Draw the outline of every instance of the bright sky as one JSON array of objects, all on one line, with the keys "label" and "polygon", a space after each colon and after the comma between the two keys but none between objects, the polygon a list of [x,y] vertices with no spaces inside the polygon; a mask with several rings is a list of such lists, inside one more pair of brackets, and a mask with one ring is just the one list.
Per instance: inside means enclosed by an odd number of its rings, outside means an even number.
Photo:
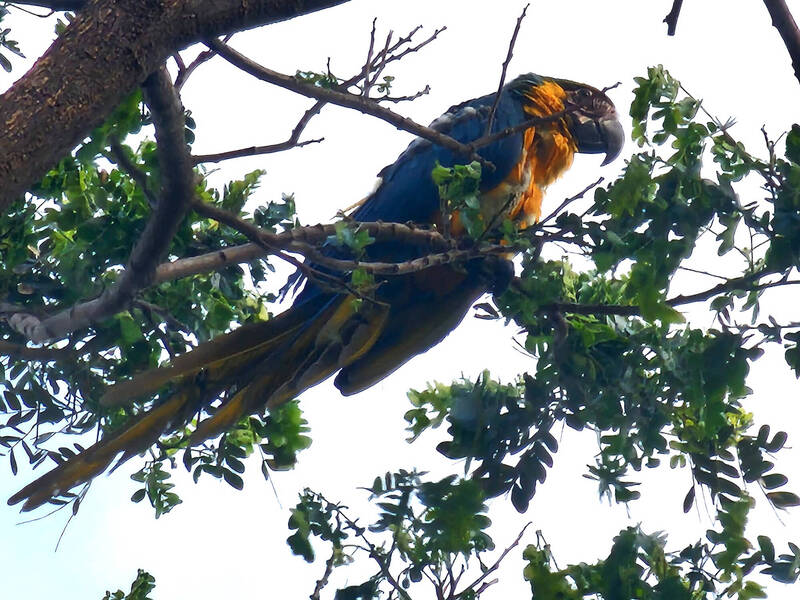
[{"label": "bright sky", "polygon": [[[534,365],[512,347],[513,328],[468,318],[447,340],[370,390],[351,398],[342,398],[328,382],[304,394],[302,406],[312,427],[313,446],[301,455],[297,469],[274,476],[275,491],[263,481],[255,463],[250,466],[243,494],[207,477],[196,486],[180,471],[176,474],[184,504],[156,522],[147,503],[135,505],[127,500],[137,486],[127,476],[138,468],[135,460],[95,483],[55,553],[54,548],[67,514],[24,525],[15,509],[0,509],[0,576],[3,598],[81,600],[101,597],[106,589],[127,588],[140,567],[156,576],[155,600],[204,600],[223,597],[306,599],[323,569],[291,555],[286,544],[288,511],[305,485],[352,506],[357,515],[363,495],[353,491],[387,470],[414,466],[442,475],[458,467],[436,456],[433,436],[407,446],[402,415],[409,407],[405,391],[437,378],[447,383],[461,374],[474,378],[484,367],[505,381]],[[773,138],[790,127],[800,96],[785,50],[761,2],[736,0],[687,1],[674,38],[668,38],[662,21],[672,2],[541,0],[532,4],[516,47],[509,75],[530,71],[587,82],[600,87],[623,81],[611,95],[624,115],[631,100],[632,78],[645,72],[647,66],[662,63],[718,117],[736,116],[735,135],[757,154],[764,148],[759,127],[765,124]],[[430,83],[431,95],[397,109],[425,124],[453,104],[495,90],[513,24],[525,3],[466,0],[354,0],[341,7],[235,37],[231,44],[268,67],[285,72],[323,69],[329,55],[336,75],[351,76],[364,62],[372,17],[379,16],[378,29],[402,34],[422,23],[428,32],[443,24],[449,28],[435,44],[396,66],[397,93],[412,93]],[[493,536],[498,547],[506,547],[529,519],[534,525],[522,544],[534,542],[533,530],[542,529],[561,565],[606,556],[612,538],[621,528],[642,522],[645,531],[666,530],[673,550],[701,537],[709,525],[700,513],[682,514],[681,501],[691,481],[688,471],[661,469],[643,474],[642,499],[628,507],[597,504],[595,483],[581,477],[597,448],[592,436],[565,433],[553,467],[526,515],[518,515],[504,498],[492,502]],[[303,222],[329,221],[337,209],[351,204],[370,191],[376,173],[405,147],[411,137],[381,122],[344,109],[327,107],[308,129],[307,137],[326,137],[324,143],[276,155],[230,161],[211,177],[216,185],[259,167],[268,170],[256,199],[263,203],[293,191]],[[283,141],[309,101],[258,82],[217,59],[202,67],[184,88],[183,100],[198,122],[196,154]],[[797,384],[777,351],[752,372],[750,385],[756,392],[748,404],[759,422],[790,430],[790,445],[800,434]],[[622,167],[621,159],[601,169],[599,156],[579,156],[573,169],[548,194],[550,208],[602,175],[613,179]],[[36,58],[47,45],[53,26],[15,14],[7,22],[27,55]],[[751,531],[798,540],[800,517],[782,514],[783,525],[754,489],[760,505]],[[503,582],[485,594],[487,600],[530,594],[521,577],[521,551],[511,553],[499,575]],[[800,491],[800,450],[784,450],[777,470],[788,475],[794,492]],[[27,472],[13,479],[4,460],[0,494],[4,499],[31,478]],[[771,585],[771,600],[797,598],[788,587]],[[16,60],[14,73],[1,79],[4,87],[23,74],[29,63]],[[800,17],[800,0],[791,0],[788,5]],[[776,305],[774,312],[788,314],[789,307]],[[355,573],[348,583],[362,582]]]}]

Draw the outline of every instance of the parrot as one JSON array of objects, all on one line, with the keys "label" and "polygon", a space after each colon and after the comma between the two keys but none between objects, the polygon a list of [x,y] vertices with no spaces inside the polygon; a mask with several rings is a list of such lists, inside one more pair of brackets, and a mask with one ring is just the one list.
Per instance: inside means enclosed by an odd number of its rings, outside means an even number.
[{"label": "parrot", "polygon": [[[201,344],[163,366],[110,386],[99,402],[105,406],[121,406],[139,398],[160,394],[152,408],[132,417],[129,422],[21,489],[7,501],[11,505],[23,502],[22,511],[31,510],[105,471],[116,458],[116,466],[151,447],[162,436],[199,418],[188,445],[196,445],[226,432],[244,417],[277,407],[335,374],[334,384],[343,395],[356,394],[380,381],[415,356],[438,344],[461,322],[477,299],[514,275],[511,261],[485,259],[466,265],[441,264],[420,271],[382,278],[371,298],[361,299],[351,290],[326,286],[308,279],[288,309],[269,320],[245,325]],[[454,106],[431,124],[432,128],[466,145],[488,134],[500,134],[476,152],[490,168],[482,168],[478,192],[480,218],[486,223],[501,223],[507,219],[524,228],[540,220],[543,191],[571,166],[575,153],[604,154],[603,166],[619,155],[626,139],[612,100],[602,90],[579,82],[527,73],[505,84],[500,90]],[[443,211],[440,193],[432,175],[434,168],[463,164],[464,156],[424,138],[416,138],[392,164],[381,170],[377,186],[349,216],[355,222],[411,223],[449,231],[454,238],[465,234],[457,212]],[[366,246],[362,260],[401,262],[416,257],[420,251],[398,242],[382,241]]]}]

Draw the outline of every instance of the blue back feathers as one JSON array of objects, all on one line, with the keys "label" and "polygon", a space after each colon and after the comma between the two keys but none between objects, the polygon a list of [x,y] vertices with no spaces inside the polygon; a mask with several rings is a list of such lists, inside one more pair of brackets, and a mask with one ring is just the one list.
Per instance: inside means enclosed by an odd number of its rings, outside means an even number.
[{"label": "blue back feathers", "polygon": [[[422,139],[415,139],[394,163],[383,169],[378,175],[383,179],[378,188],[352,215],[355,220],[372,221],[429,223],[440,206],[438,192],[431,177],[431,173],[437,161],[447,167],[466,162],[470,159]],[[488,116],[495,98],[494,93],[452,107],[447,112],[432,123],[431,127],[463,143],[474,141],[484,135]],[[485,190],[491,189],[503,181],[518,162],[522,153],[523,133],[520,132],[502,139],[478,151],[481,156],[494,165],[495,169],[483,169],[481,187]],[[522,98],[507,86],[501,95],[492,126],[492,134],[523,122],[528,118],[523,109]]]}]

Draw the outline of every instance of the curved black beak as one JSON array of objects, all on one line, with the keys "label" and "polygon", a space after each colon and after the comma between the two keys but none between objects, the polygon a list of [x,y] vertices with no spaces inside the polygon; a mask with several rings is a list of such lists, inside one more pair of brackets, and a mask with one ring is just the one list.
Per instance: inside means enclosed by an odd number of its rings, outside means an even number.
[{"label": "curved black beak", "polygon": [[615,159],[620,153],[624,145],[625,139],[624,131],[619,121],[614,117],[608,117],[597,119],[590,118],[577,113],[573,118],[573,124],[570,129],[577,146],[577,151],[583,153],[603,153],[607,155],[601,165],[606,165]]}]

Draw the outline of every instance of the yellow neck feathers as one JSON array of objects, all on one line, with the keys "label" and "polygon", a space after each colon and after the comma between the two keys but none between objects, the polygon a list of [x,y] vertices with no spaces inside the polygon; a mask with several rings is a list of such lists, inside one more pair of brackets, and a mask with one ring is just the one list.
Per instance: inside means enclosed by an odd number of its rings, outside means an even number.
[{"label": "yellow neck feathers", "polygon": [[[563,118],[537,126],[532,127],[525,131],[523,157],[519,166],[531,174],[529,185],[516,212],[525,226],[534,223],[540,219],[543,190],[571,166],[576,147]],[[565,92],[557,83],[546,81],[540,85],[531,88],[524,94],[527,101],[524,107],[525,112],[532,117],[545,117],[564,110]]]}]

